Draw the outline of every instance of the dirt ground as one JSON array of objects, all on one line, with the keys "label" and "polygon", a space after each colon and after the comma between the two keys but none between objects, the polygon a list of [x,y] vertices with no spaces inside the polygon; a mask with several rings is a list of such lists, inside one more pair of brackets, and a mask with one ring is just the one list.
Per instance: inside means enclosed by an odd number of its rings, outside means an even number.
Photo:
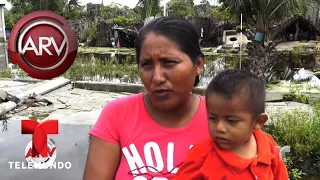
[{"label": "dirt ground", "polygon": [[[22,119],[24,118],[40,120],[47,119],[59,119],[60,123],[73,124],[94,124],[96,121],[104,105],[114,99],[130,95],[130,93],[119,93],[96,91],[74,88],[73,88],[71,83],[63,87],[42,96],[54,104],[47,106],[29,107],[23,106],[15,110],[10,113],[6,114],[6,118],[13,119]],[[42,83],[32,83],[0,80],[0,90],[4,90],[13,95],[20,93],[33,88]],[[266,113],[273,113],[278,112],[278,110],[284,111],[285,110],[292,110],[296,108],[308,110],[309,109],[308,105],[294,102],[270,102],[266,103]]]}]

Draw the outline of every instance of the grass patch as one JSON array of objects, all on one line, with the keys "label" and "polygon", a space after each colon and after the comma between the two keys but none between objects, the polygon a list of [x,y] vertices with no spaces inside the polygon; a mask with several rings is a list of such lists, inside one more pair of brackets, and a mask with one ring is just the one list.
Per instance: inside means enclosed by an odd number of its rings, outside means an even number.
[{"label": "grass patch", "polygon": [[36,120],[36,121],[41,120],[42,120],[48,117],[50,115],[47,113],[38,113],[34,114],[33,113],[30,117],[29,115],[29,119]]},{"label": "grass patch", "polygon": [[279,83],[273,84],[268,84],[267,86],[267,90],[274,91],[276,91],[284,93],[290,93],[290,91],[297,91],[307,93],[320,93],[320,86],[311,86],[310,84],[306,83],[298,83],[287,81],[280,81]]},{"label": "grass patch", "polygon": [[64,76],[69,79],[76,81],[83,80],[95,80],[97,81],[110,80],[113,78],[121,79],[126,82],[135,82],[138,77],[137,78],[138,73],[138,69],[136,65],[131,64],[124,62],[122,64],[118,64],[116,60],[117,59],[113,59],[108,61],[94,60],[95,61],[89,60],[84,60],[76,59],[74,63],[66,73],[64,73]]},{"label": "grass patch", "polygon": [[283,96],[283,100],[286,101],[293,101],[301,103],[308,104],[312,102],[310,101],[316,101],[317,98],[313,98],[313,96],[320,95],[320,86],[312,86],[306,82],[302,83],[296,83],[292,81],[280,81],[279,83],[273,84],[268,84],[266,88],[269,91],[274,91],[281,92]]},{"label": "grass patch", "polygon": [[131,48],[121,48],[105,47],[78,47],[78,52],[81,53],[104,53],[121,52],[128,52],[135,53],[135,49]]},{"label": "grass patch", "polygon": [[280,146],[284,146],[288,145],[291,146],[291,152],[287,154],[287,159],[286,157],[285,162],[289,171],[290,179],[293,180],[304,179],[309,176],[320,176],[320,143],[319,139],[320,135],[320,102],[316,102],[311,104],[312,109],[314,113],[312,113],[297,109],[291,112],[281,112],[275,113],[270,116],[272,120],[270,124],[263,129],[267,132],[270,133]]},{"label": "grass patch", "polygon": [[[109,54],[114,53],[131,55],[135,55],[135,53],[136,53],[134,48],[124,48],[106,47],[78,47],[78,53],[83,54],[97,53],[98,54]],[[215,48],[201,48],[202,51],[205,56],[211,56],[209,55],[216,56],[224,56],[227,54],[225,53],[218,53],[214,52]],[[226,53],[234,56],[239,56],[239,53]],[[248,53],[242,52],[242,55],[246,56],[247,54]]]},{"label": "grass patch", "polygon": [[1,70],[0,73],[0,78],[12,78],[14,75],[12,71],[8,68],[5,68]]},{"label": "grass patch", "polygon": [[[118,82],[129,83],[139,83],[140,81],[138,74],[138,70],[136,62],[134,56],[125,56],[120,59],[114,56],[112,57],[106,56],[104,60],[100,54],[93,55],[94,59],[89,56],[83,56],[83,54],[78,56],[82,57],[80,58],[78,57],[70,68],[63,76],[74,81],[100,81],[98,82],[107,81],[111,81],[117,79]],[[213,75],[216,70],[216,66],[222,66],[225,68],[233,68],[230,66],[236,66],[240,63],[236,60],[240,57],[231,55],[222,56],[207,56],[206,63],[206,67],[202,73],[200,77],[200,85],[206,85]],[[215,64],[212,63],[217,60],[222,60]]]}]

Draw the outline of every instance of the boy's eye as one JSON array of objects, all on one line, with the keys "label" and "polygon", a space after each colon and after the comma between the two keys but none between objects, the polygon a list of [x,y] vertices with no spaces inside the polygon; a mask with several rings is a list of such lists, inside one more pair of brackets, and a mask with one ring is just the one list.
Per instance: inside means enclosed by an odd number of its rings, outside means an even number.
[{"label": "boy's eye", "polygon": [[209,120],[213,121],[216,120],[216,117],[212,116],[209,116]]},{"label": "boy's eye", "polygon": [[177,62],[173,61],[167,60],[166,63],[175,63]]},{"label": "boy's eye", "polygon": [[238,122],[237,120],[232,119],[228,119],[228,121],[230,124],[234,124]]}]

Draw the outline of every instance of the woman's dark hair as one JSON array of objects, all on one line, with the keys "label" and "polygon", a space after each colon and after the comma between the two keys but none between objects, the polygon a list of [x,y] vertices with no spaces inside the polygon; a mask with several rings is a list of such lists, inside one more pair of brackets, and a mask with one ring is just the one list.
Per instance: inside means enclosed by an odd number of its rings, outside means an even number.
[{"label": "woman's dark hair", "polygon": [[[141,48],[146,36],[147,35],[152,32],[158,34],[165,36],[176,43],[180,47],[181,51],[182,51],[188,55],[195,65],[198,61],[200,56],[203,56],[203,53],[201,52],[201,48],[199,44],[199,38],[197,33],[195,29],[191,23],[184,18],[172,17],[160,17],[151,21],[147,24],[142,27],[135,41],[137,64],[139,64]],[[194,86],[197,86],[199,82],[199,76],[197,76],[195,81]]]}]

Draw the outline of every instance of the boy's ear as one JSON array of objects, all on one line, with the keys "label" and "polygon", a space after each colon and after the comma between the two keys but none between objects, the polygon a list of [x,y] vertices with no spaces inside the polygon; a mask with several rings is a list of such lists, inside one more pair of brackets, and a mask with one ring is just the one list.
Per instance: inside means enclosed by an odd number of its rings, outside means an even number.
[{"label": "boy's ear", "polygon": [[269,117],[266,113],[262,113],[256,118],[255,122],[254,129],[257,130],[261,129],[263,126],[267,121]]}]

